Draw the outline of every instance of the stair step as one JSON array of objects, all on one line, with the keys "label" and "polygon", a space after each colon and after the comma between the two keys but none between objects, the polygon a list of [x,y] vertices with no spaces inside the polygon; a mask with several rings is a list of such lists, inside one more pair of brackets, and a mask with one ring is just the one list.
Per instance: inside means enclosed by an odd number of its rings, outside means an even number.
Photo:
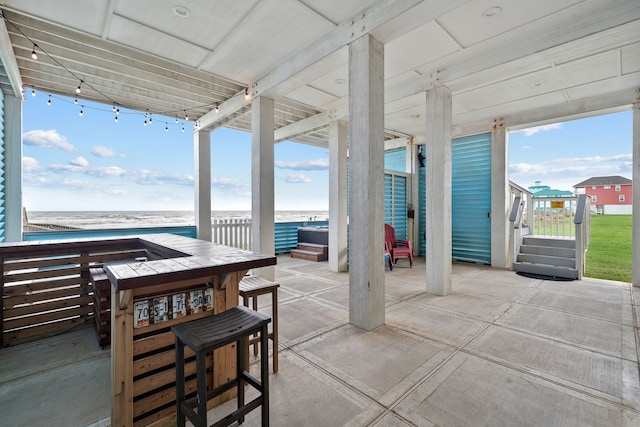
[{"label": "stair step", "polygon": [[523,262],[514,262],[514,271],[542,275],[546,276],[573,279],[578,279],[578,271],[574,268],[570,268],[550,265],[542,264],[535,264]]},{"label": "stair step", "polygon": [[544,246],[540,246],[527,244],[527,245],[524,244],[520,246],[520,254],[533,254],[549,256],[567,258],[575,258],[575,248],[556,247]]},{"label": "stair step", "polygon": [[321,253],[325,255],[328,255],[328,245],[319,244],[303,242],[299,242],[298,245],[297,249],[302,250],[313,252]]},{"label": "stair step", "polygon": [[320,261],[326,261],[328,258],[327,254],[312,251],[297,249],[292,249],[290,252],[292,258],[302,259],[319,262]]},{"label": "stair step", "polygon": [[526,253],[520,253],[517,257],[517,262],[523,262],[537,264],[542,264],[565,267],[571,268],[575,268],[575,258],[561,257],[545,255]]},{"label": "stair step", "polygon": [[523,239],[523,245],[545,246],[550,247],[571,248],[575,249],[575,239],[571,238],[556,238],[533,236],[524,236]]}]

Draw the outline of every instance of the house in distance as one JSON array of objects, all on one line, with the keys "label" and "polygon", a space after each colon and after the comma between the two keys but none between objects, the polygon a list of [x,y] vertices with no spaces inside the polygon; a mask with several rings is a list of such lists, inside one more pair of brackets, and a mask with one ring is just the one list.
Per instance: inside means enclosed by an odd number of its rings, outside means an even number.
[{"label": "house in distance", "polygon": [[621,176],[604,176],[602,177],[593,177],[574,185],[576,194],[588,194],[591,199],[591,205],[596,208],[597,214],[619,214],[632,215],[632,180]]}]

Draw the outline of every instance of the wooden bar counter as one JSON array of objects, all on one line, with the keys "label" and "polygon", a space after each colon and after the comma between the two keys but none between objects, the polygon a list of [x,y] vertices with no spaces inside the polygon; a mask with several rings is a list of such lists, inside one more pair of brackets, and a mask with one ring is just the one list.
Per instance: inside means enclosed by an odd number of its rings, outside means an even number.
[{"label": "wooden bar counter", "polygon": [[[238,304],[238,283],[248,270],[277,264],[275,257],[179,236],[163,234],[137,237],[138,245],[146,250],[149,261],[114,262],[105,264],[104,269],[111,284],[112,426],[175,425],[175,370],[174,337],[170,330],[173,325],[222,312]],[[207,366],[215,366],[213,377],[207,380],[215,386],[223,383],[235,376],[235,344],[216,351]],[[186,364],[186,392],[195,391],[195,379],[188,379],[195,371],[195,361]],[[211,401],[209,407],[213,406],[220,401]],[[222,401],[232,396],[223,396]]]}]

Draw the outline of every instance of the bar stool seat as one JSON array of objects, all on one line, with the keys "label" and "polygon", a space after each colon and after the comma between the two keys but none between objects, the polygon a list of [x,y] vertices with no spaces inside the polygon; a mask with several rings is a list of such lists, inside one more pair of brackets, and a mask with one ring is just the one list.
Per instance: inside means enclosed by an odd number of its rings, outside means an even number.
[{"label": "bar stool seat", "polygon": [[[259,276],[246,276],[239,282],[239,294],[243,299],[244,306],[249,307],[250,300],[252,300],[252,307],[254,311],[258,311],[258,296],[266,294],[271,294],[272,302],[272,332],[268,334],[268,338],[272,340],[273,344],[273,373],[278,372],[278,303],[277,292],[280,285]],[[255,335],[249,340],[249,346],[253,345],[254,356],[258,354],[258,350],[257,346],[260,340],[259,336]],[[248,352],[246,356],[248,360]]]},{"label": "bar stool seat", "polygon": [[[259,406],[262,410],[262,426],[269,426],[269,401],[267,341],[268,323],[272,320],[267,316],[242,306],[237,306],[219,314],[180,324],[172,327],[176,343],[176,384],[177,426],[185,427],[185,417],[189,418],[195,427],[207,427],[207,401],[237,386],[237,409],[233,412],[212,426],[227,426],[237,421],[242,423],[246,414]],[[206,355],[214,350],[234,342],[237,342],[237,377],[207,392]],[[255,333],[259,333],[261,338],[261,377],[259,381],[247,372],[248,368],[244,354],[247,340]],[[196,353],[196,377],[197,383],[195,399],[185,399],[185,365],[184,348],[185,344]],[[260,395],[247,404],[244,400],[244,382],[259,390]]]}]

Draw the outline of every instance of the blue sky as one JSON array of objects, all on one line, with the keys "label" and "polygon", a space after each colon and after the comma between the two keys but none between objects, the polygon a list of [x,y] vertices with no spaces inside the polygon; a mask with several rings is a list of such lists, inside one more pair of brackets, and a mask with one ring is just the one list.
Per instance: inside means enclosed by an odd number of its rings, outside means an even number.
[{"label": "blue sky", "polygon": [[[194,210],[194,168],[193,123],[181,119],[152,116],[152,123],[144,127],[145,114],[121,108],[117,123],[111,106],[81,101],[76,105],[73,98],[53,96],[48,106],[49,95],[38,91],[34,97],[27,89],[23,109],[23,187],[24,205],[28,211],[63,210]],[[275,146],[275,210],[328,210],[328,153],[326,149],[283,141]],[[212,210],[251,210],[251,139],[248,133],[223,129],[211,133],[212,167]]]},{"label": "blue sky", "polygon": [[591,177],[618,175],[632,179],[632,110],[623,112],[546,125],[509,133],[509,172],[510,180],[525,188],[533,185],[538,180],[554,189],[574,191],[572,186]]},{"label": "blue sky", "polygon": [[[49,95],[38,91],[34,97],[27,90],[23,118],[23,187],[24,205],[28,211],[81,210],[194,210],[193,123],[180,119],[154,116],[152,124],[144,126],[145,114],[121,108],[117,123],[111,106],[80,101],[76,106],[72,98],[51,96],[51,105],[47,104]],[[537,180],[554,188],[571,191],[574,184],[593,176],[620,175],[631,178],[632,126],[632,111],[619,113],[517,131],[509,133],[510,180],[528,188]],[[290,142],[282,142],[275,146],[275,210],[328,210],[328,150]],[[212,151],[212,210],[251,210],[250,133],[221,129],[211,133]]]}]

